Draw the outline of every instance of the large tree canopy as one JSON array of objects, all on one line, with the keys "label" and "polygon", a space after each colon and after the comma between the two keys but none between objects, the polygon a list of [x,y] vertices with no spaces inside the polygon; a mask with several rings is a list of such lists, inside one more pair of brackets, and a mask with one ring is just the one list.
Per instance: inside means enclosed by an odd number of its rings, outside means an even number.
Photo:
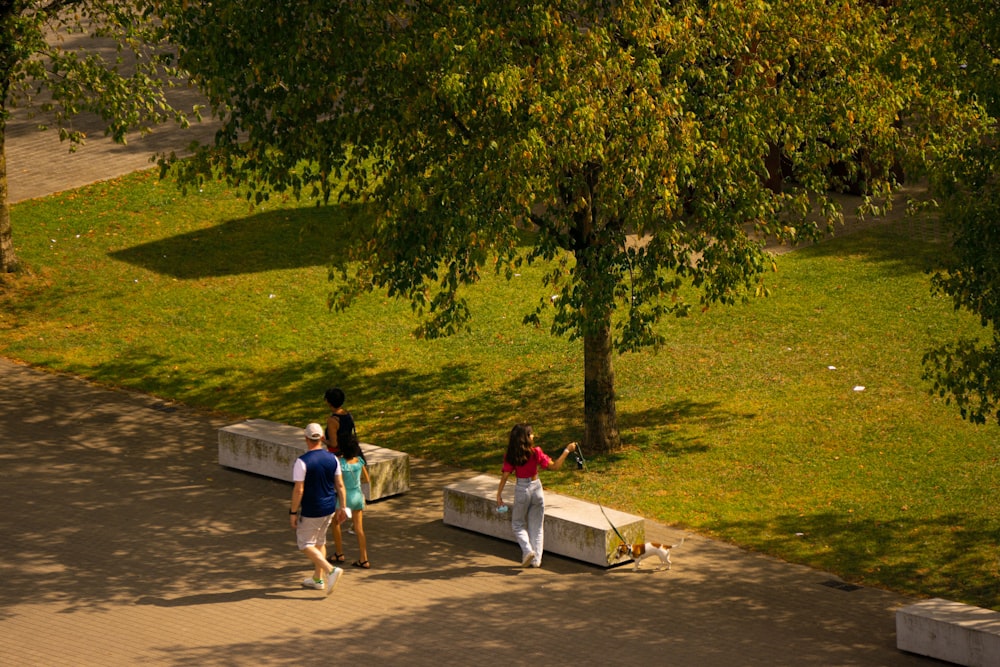
[{"label": "large tree canopy", "polygon": [[947,269],[934,276],[934,290],[951,297],[956,308],[978,315],[984,328],[982,338],[953,340],[929,351],[924,358],[925,376],[934,382],[934,391],[956,403],[963,417],[977,424],[1000,420],[1000,150],[1000,127],[996,124],[1000,116],[1000,6],[991,0],[939,0],[916,3],[929,19],[924,24],[935,29],[936,61],[942,63],[939,74],[946,84],[985,109],[986,123],[964,149],[933,172],[935,188],[945,197],[944,216],[953,234],[954,255]]},{"label": "large tree canopy", "polygon": [[172,63],[174,55],[163,40],[164,32],[153,14],[152,5],[144,0],[0,0],[0,273],[13,272],[19,265],[13,243],[8,196],[5,142],[7,122],[13,109],[19,107],[36,116],[40,127],[57,126],[61,137],[75,146],[84,142],[85,136],[71,127],[70,120],[81,112],[94,113],[103,120],[111,137],[122,143],[128,131],[171,118],[186,124],[185,115],[174,111],[163,96],[167,79],[176,72]]},{"label": "large tree canopy", "polygon": [[662,344],[658,320],[689,311],[680,288],[693,284],[702,303],[730,303],[762,288],[761,277],[771,264],[754,232],[792,241],[822,232],[839,214],[825,196],[832,179],[864,183],[877,202],[926,117],[913,79],[904,75],[905,57],[889,11],[872,3],[817,0],[714,2],[703,0],[605,2],[558,0],[544,3],[303,0],[295,3],[219,0],[211,3],[180,3],[165,13],[186,68],[203,88],[226,128],[187,170],[187,176],[223,172],[257,197],[288,189],[369,202],[376,222],[337,267],[340,280],[332,302],[345,307],[359,290],[379,288],[412,301],[423,316],[423,334],[449,333],[463,326],[470,314],[459,289],[489,270],[511,275],[520,262],[551,261],[547,280],[560,297],[525,316],[584,342],[586,447],[606,452],[618,446],[612,354]]}]

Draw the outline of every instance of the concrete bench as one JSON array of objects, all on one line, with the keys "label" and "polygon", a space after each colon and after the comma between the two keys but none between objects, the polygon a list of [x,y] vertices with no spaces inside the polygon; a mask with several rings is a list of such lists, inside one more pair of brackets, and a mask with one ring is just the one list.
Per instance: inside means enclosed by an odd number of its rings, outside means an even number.
[{"label": "concrete bench", "polygon": [[[606,518],[598,505],[566,496],[545,491],[546,511],[544,529],[544,552],[557,554],[603,567],[609,567],[629,559],[616,559],[615,551],[621,542],[609,523],[609,519],[627,540],[633,543],[645,541],[644,520],[640,517],[605,508]],[[496,493],[500,478],[487,475],[481,475],[444,487],[444,523],[509,541],[515,541],[511,525],[511,511],[499,514],[496,510]],[[504,502],[513,508],[515,486],[510,480],[504,490]]]},{"label": "concrete bench", "polygon": [[[221,428],[218,433],[218,448],[220,465],[282,480],[292,483],[292,467],[295,459],[307,451],[302,428],[261,419],[251,419]],[[371,501],[407,492],[410,485],[410,466],[408,454],[361,442],[371,478]]]},{"label": "concrete bench", "polygon": [[910,652],[969,667],[994,667],[1000,664],[1000,612],[937,598],[933,598],[904,607],[896,611],[897,648]]}]

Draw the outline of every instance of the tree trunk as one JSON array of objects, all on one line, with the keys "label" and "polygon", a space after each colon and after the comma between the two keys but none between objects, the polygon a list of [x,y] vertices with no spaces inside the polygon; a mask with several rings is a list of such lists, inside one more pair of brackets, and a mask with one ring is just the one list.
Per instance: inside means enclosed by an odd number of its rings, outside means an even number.
[{"label": "tree trunk", "polygon": [[3,119],[3,109],[0,107],[0,273],[13,273],[19,268],[19,263],[14,250],[10,212],[8,188],[5,140],[6,123]]},{"label": "tree trunk", "polygon": [[584,334],[584,415],[585,429],[583,446],[584,452],[599,453],[608,453],[620,448],[621,442],[618,430],[612,358],[612,344],[610,316],[598,326],[588,327]]},{"label": "tree trunk", "polygon": [[580,315],[583,319],[581,329],[584,346],[584,433],[582,446],[585,452],[606,453],[616,451],[622,445],[618,431],[613,363],[612,315],[614,311],[614,283],[608,281],[608,240],[594,232],[597,228],[594,201],[600,170],[599,165],[588,165],[585,175],[586,186],[580,197],[588,204],[574,213],[573,235],[575,240],[576,274],[586,294]]}]

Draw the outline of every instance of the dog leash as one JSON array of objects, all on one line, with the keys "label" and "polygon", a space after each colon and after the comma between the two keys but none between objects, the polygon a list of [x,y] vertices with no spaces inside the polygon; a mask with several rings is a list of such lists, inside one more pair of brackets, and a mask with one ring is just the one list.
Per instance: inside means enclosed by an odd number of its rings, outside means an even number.
[{"label": "dog leash", "polygon": [[[623,536],[607,515],[601,503],[598,500],[597,504],[602,514],[622,543],[627,545],[629,543]],[[577,445],[577,450],[574,452],[578,468],[581,470],[585,470],[586,466],[586,462],[582,454],[582,450],[578,442]]]},{"label": "dog leash", "polygon": [[[602,514],[615,533],[621,541],[623,545],[630,546],[631,544],[620,532],[607,515],[601,503],[598,500],[597,504]],[[579,470],[585,470],[586,462],[582,454],[579,443],[578,442],[576,452],[574,453]],[[687,538],[684,536],[679,543],[670,547],[671,549],[681,546]],[[630,547],[628,552],[630,562],[636,560]]]}]

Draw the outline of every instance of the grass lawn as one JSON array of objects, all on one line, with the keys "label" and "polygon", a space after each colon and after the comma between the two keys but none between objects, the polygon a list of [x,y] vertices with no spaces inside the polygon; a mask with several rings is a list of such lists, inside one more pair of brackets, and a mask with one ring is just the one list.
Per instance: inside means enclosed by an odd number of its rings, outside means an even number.
[{"label": "grass lawn", "polygon": [[[547,487],[838,574],[848,581],[999,609],[1000,457],[996,426],[976,427],[962,421],[954,408],[929,395],[920,377],[920,357],[927,346],[962,332],[977,335],[979,323],[929,294],[927,270],[946,249],[931,225],[900,221],[779,256],[770,297],[662,323],[669,343],[662,351],[616,357],[619,421],[626,448],[612,457],[589,457],[588,470],[550,473]],[[363,440],[474,470],[497,472],[508,429],[519,420],[534,423],[540,444],[551,452],[582,435],[582,346],[520,324],[521,316],[546,295],[531,267],[511,282],[489,278],[469,294],[474,310],[473,331],[446,340],[416,341],[410,306],[371,294],[341,314],[327,310],[327,261],[350,226],[364,223],[350,208],[317,208],[284,201],[253,209],[219,186],[182,196],[174,185],[145,172],[13,207],[15,242],[34,275],[17,277],[0,291],[0,355],[237,417],[260,417],[299,425],[325,417],[324,388],[343,386]]]}]

